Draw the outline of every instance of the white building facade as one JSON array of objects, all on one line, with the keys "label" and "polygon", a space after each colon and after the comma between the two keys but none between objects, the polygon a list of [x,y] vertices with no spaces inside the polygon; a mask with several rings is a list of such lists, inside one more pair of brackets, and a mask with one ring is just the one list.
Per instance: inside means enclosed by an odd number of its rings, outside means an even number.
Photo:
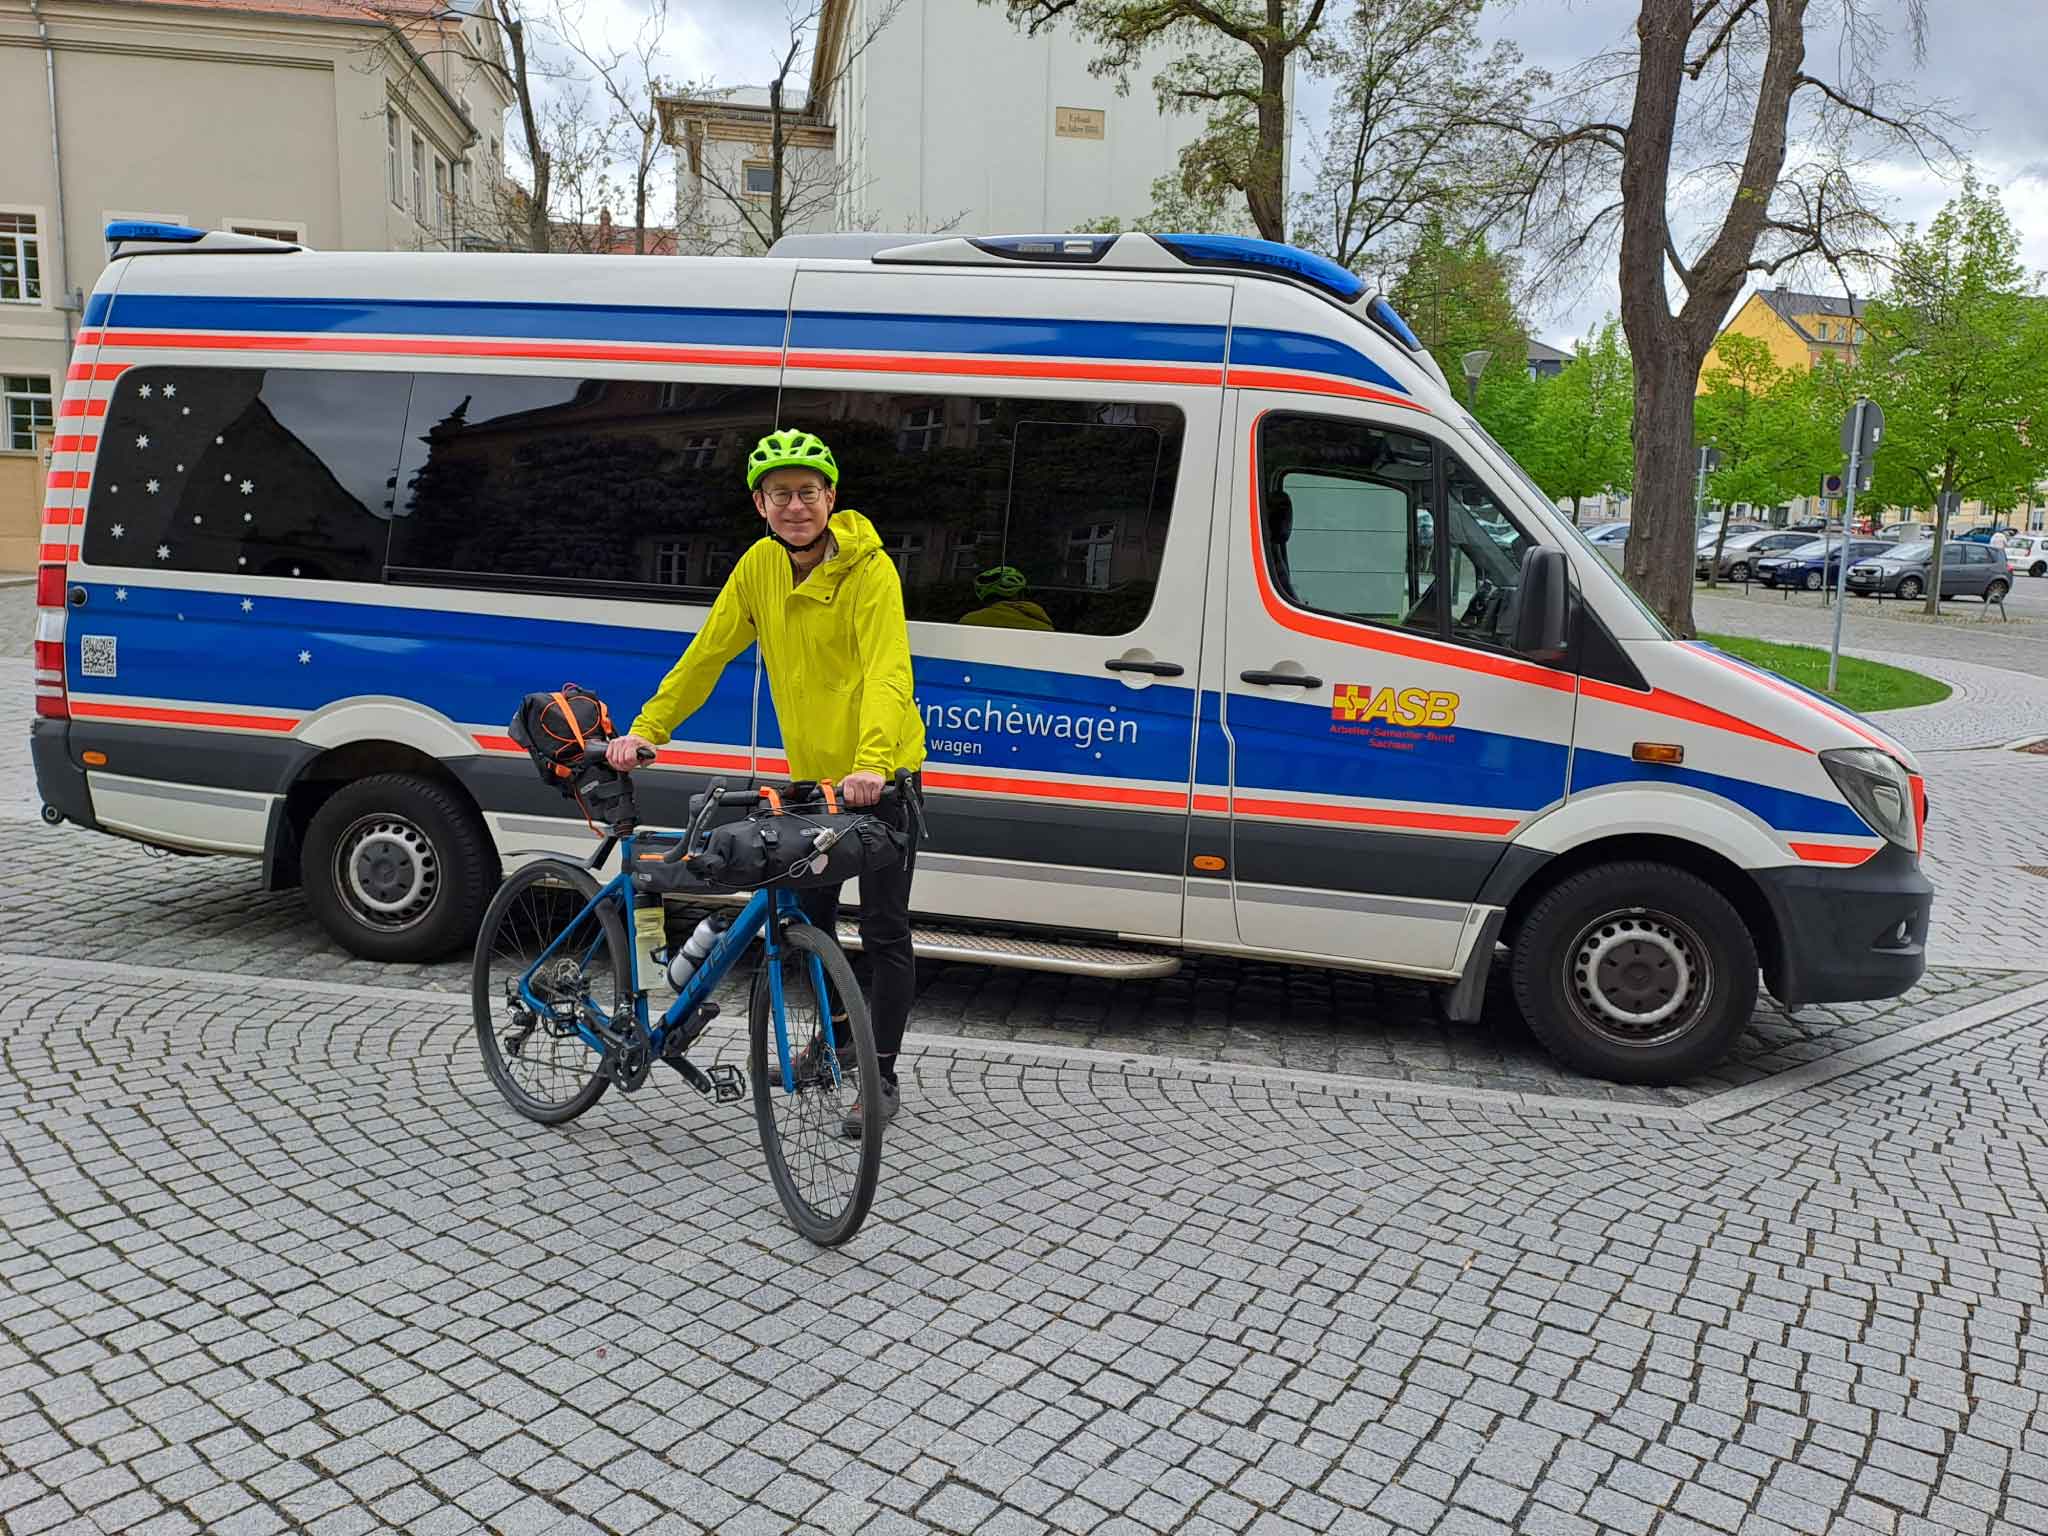
[{"label": "white building facade", "polygon": [[[902,0],[884,27],[874,29],[889,0],[825,0],[809,79],[787,82],[795,106],[783,117],[795,179],[803,184],[781,233],[861,229],[974,233],[1064,231],[1107,216],[1133,222],[1150,211],[1154,181],[1177,171],[1180,152],[1205,126],[1202,113],[1161,114],[1150,83],[1169,61],[1163,49],[1145,57],[1132,72],[1129,94],[1088,70],[1096,49],[1058,23],[1031,36],[1014,24],[1003,7],[970,0]],[[705,100],[674,99],[664,103],[677,153],[679,207],[702,209],[703,228],[685,240],[684,250],[757,248],[758,242],[731,240],[732,200],[717,190],[739,178],[757,215],[771,187],[766,93],[748,88]]]}]

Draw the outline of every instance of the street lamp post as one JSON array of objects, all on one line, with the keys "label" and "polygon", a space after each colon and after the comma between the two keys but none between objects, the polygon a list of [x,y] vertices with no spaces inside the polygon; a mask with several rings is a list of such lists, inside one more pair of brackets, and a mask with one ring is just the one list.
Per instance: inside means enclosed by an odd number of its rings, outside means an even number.
[{"label": "street lamp post", "polygon": [[1462,370],[1467,383],[1468,409],[1476,415],[1476,393],[1478,382],[1493,355],[1491,349],[1477,349],[1467,352],[1461,357]]}]

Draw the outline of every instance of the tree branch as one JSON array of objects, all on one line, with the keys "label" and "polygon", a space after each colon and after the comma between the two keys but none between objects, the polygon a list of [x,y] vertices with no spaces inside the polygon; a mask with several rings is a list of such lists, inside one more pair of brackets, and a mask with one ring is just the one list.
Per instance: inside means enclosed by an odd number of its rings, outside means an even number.
[{"label": "tree branch", "polygon": [[[1694,81],[1699,79],[1706,66],[1727,41],[1742,18],[1754,8],[1756,0],[1737,0],[1735,7],[1705,50],[1687,66],[1687,72]],[[1702,7],[1702,13],[1695,17],[1695,29],[1710,7]]]}]

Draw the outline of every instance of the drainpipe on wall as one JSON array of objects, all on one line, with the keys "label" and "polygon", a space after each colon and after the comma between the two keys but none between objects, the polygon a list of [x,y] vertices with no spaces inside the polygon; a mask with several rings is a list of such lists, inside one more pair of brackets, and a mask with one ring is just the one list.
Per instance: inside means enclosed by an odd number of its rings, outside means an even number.
[{"label": "drainpipe on wall", "polygon": [[72,287],[68,266],[68,246],[54,48],[39,0],[29,0],[31,12],[35,19],[45,55],[47,91],[55,196],[55,237],[59,291],[54,307],[64,316],[67,352],[75,337],[74,317],[83,312],[83,295]]}]

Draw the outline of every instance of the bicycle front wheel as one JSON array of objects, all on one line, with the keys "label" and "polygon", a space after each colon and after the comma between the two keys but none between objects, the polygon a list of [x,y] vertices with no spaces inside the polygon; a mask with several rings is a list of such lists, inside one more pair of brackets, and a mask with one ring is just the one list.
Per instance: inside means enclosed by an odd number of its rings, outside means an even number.
[{"label": "bicycle front wheel", "polygon": [[[602,1058],[576,1031],[579,1020],[613,1018],[630,985],[624,925],[613,902],[586,911],[599,883],[579,864],[543,858],[521,867],[504,883],[482,920],[473,966],[472,997],[476,1032],[486,1071],[507,1102],[521,1114],[545,1124],[562,1124],[582,1114],[601,1098],[612,1080],[601,1068]],[[539,1010],[521,993],[520,979],[532,973],[526,989],[544,1005]]]},{"label": "bicycle front wheel", "polygon": [[[882,1133],[880,1073],[868,1011],[846,958],[833,939],[810,924],[792,923],[784,932],[775,961],[765,961],[754,983],[750,1012],[749,1062],[758,1127],[776,1193],[799,1232],[817,1244],[834,1247],[854,1236],[870,1209],[878,1181]],[[768,965],[779,965],[794,1088],[771,1085],[769,1067],[776,1059]],[[838,1080],[822,1060],[822,1040],[835,1014],[841,1019]],[[858,1102],[859,1140],[846,1139],[843,1127]]]}]

